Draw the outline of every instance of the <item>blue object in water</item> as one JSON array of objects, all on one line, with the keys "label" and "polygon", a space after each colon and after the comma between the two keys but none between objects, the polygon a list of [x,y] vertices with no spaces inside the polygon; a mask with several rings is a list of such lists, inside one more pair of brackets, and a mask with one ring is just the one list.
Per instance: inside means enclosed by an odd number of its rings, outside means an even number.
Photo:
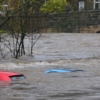
[{"label": "blue object in water", "polygon": [[71,69],[61,69],[57,68],[59,69],[54,69],[46,70],[45,73],[61,73],[68,72],[72,72],[83,71],[83,70]]}]

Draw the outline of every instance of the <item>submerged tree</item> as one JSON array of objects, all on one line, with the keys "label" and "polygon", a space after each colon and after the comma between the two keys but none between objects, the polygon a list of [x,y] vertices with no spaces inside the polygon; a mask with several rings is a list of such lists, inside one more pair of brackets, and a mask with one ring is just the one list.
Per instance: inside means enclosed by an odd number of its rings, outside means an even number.
[{"label": "submerged tree", "polygon": [[[31,22],[31,15],[35,13],[37,10],[39,13],[39,8],[37,8],[36,5],[38,5],[38,7],[40,7],[42,2],[40,2],[36,0],[9,0],[8,5],[7,14],[3,15],[0,15],[0,21],[1,19],[0,26],[0,30],[2,30],[0,36],[0,52],[3,58],[5,55],[4,53],[5,49],[10,50],[10,54],[11,53],[13,57],[17,58],[23,55],[25,55],[26,52],[25,47],[25,37],[30,36],[31,40],[30,43],[31,41],[30,52],[32,56],[32,49],[35,43],[33,37],[34,37],[33,34],[37,29],[32,28],[35,27],[31,24],[33,26],[30,30],[29,27],[29,26]],[[36,39],[40,38],[38,37],[36,38],[34,39]],[[1,1],[2,3],[5,1]],[[40,34],[39,36],[41,36]],[[10,40],[9,38],[10,36]]]}]

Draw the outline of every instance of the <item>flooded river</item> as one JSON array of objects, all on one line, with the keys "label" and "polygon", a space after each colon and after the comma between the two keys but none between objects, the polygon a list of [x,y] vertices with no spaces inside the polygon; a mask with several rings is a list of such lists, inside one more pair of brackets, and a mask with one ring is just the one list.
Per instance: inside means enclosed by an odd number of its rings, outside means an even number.
[{"label": "flooded river", "polygon": [[[27,55],[20,58],[16,60],[12,58],[0,60],[0,70],[13,71],[21,73],[25,74],[26,80],[18,82],[7,83],[5,82],[0,82],[0,100],[100,100],[100,34],[80,34],[74,33],[76,34],[70,33],[71,34],[62,33],[56,34],[58,33],[52,34],[42,34],[42,35],[34,47],[33,51],[35,56],[31,56]],[[45,70],[52,69],[54,68],[69,68],[82,70],[84,70],[79,72],[61,73],[45,73]]]}]

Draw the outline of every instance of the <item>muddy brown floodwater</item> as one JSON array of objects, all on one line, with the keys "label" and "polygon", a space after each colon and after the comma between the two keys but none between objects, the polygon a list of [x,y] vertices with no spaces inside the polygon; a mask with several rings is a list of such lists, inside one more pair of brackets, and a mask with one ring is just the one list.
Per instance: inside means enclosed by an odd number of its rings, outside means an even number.
[{"label": "muddy brown floodwater", "polygon": [[[55,33],[49,34],[42,34],[41,38],[39,39],[33,49],[34,55],[33,57],[29,56],[24,56],[16,60],[14,59],[4,59],[0,61],[0,70],[14,71],[19,72],[24,74],[26,78],[26,80],[18,82],[7,83],[5,82],[0,82],[0,100],[100,100],[100,34],[91,34],[63,33]],[[45,73],[45,70],[51,69],[54,68],[71,68],[83,70],[83,71],[78,72],[66,73]],[[27,43],[26,41],[26,45],[27,47]]]}]

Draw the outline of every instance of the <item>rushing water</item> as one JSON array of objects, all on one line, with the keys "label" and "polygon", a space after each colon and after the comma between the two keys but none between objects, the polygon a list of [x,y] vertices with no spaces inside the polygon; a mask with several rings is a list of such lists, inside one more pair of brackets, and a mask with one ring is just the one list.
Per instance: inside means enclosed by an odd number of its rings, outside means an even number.
[{"label": "rushing water", "polygon": [[[55,34],[57,33],[53,34],[43,34],[40,39],[36,44],[34,47],[33,52],[34,52],[34,56],[24,56],[16,60],[14,59],[5,59],[1,60],[0,64],[0,68],[1,70],[14,71],[25,74],[26,79],[22,81],[8,83],[6,82],[0,82],[0,100],[92,100],[97,99],[95,100],[100,100],[100,41],[100,35],[98,34],[72,34],[74,33],[67,34],[63,33]],[[64,73],[45,73],[45,70],[51,69],[53,68],[72,68],[76,69],[85,70],[80,72]],[[27,47],[27,42],[26,45]]]}]

